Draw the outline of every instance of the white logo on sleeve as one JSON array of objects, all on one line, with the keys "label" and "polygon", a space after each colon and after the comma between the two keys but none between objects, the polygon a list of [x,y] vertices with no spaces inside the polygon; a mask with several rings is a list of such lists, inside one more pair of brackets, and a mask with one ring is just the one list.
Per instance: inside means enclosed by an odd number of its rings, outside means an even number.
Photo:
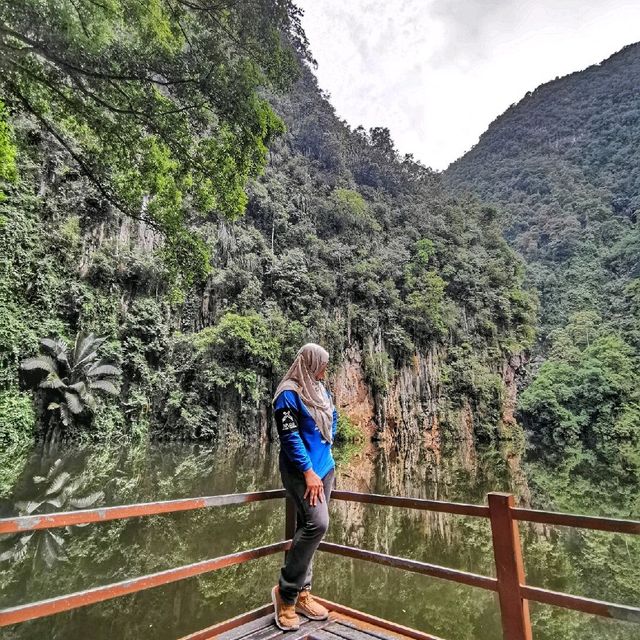
[{"label": "white logo on sleeve", "polygon": [[290,410],[285,410],[282,415],[282,430],[285,431],[296,429],[297,425],[293,416]]}]

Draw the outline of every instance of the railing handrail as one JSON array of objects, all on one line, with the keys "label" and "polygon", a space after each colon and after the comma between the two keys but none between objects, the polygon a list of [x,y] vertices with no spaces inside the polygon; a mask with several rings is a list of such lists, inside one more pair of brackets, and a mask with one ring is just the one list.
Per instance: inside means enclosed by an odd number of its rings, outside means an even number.
[{"label": "railing handrail", "polygon": [[[400,569],[494,592],[498,590],[498,582],[496,578],[424,562],[343,545],[322,541],[319,546],[319,550],[338,555]],[[546,604],[567,608],[585,613],[640,623],[640,608],[545,589],[520,583],[520,591],[527,599]]]},{"label": "railing handrail", "polygon": [[[113,506],[36,515],[0,518],[0,534],[20,533],[28,531],[154,515],[282,498],[286,496],[284,488],[251,492],[209,496]],[[331,494],[332,499],[439,512],[465,516],[490,518],[489,506],[455,502],[356,492],[335,489]],[[640,521],[605,517],[582,515],[514,507],[510,510],[515,520],[628,534],[640,534]]]},{"label": "railing handrail", "polygon": [[372,494],[333,489],[331,493],[331,499],[334,499],[381,505],[448,513],[458,515],[489,518],[489,506],[428,499],[415,498],[378,494]]},{"label": "railing handrail", "polygon": [[532,522],[558,526],[563,526],[594,530],[598,530],[610,532],[635,535],[640,534],[640,521],[605,517],[582,515],[514,507],[511,511],[515,520]]},{"label": "railing handrail", "polygon": [[0,519],[0,534],[8,534],[73,525],[86,524],[135,517],[163,514],[206,508],[215,507],[281,498],[285,497],[287,491],[283,489],[253,492],[180,499],[97,508],[55,513],[13,517]]},{"label": "railing handrail", "polygon": [[257,558],[277,553],[290,547],[290,541],[282,541],[276,543],[190,564],[105,585],[32,603],[19,605],[0,610],[0,627],[11,625],[55,614],[152,588],[221,569]]},{"label": "railing handrail", "polygon": [[[616,604],[525,585],[517,520],[628,534],[640,534],[640,521],[542,511],[515,507],[511,494],[489,493],[489,506],[337,490],[332,490],[332,499],[432,511],[472,517],[486,517],[490,519],[498,578],[489,577],[409,559],[322,541],[319,549],[335,554],[352,557],[498,592],[506,637],[527,640],[531,637],[527,599],[602,616],[640,623],[640,608]],[[288,499],[285,517],[287,539],[280,542],[131,579],[33,603],[16,606],[0,610],[0,627],[69,610],[165,584],[288,549],[295,529],[295,509]],[[171,500],[0,519],[0,534],[19,533],[43,529],[246,503],[287,497],[284,489]]]},{"label": "railing handrail", "polygon": [[495,578],[425,562],[363,549],[329,542],[321,541],[318,548],[323,551],[355,559],[369,561],[394,568],[398,568],[415,573],[426,575],[492,591],[497,591],[497,579]]}]

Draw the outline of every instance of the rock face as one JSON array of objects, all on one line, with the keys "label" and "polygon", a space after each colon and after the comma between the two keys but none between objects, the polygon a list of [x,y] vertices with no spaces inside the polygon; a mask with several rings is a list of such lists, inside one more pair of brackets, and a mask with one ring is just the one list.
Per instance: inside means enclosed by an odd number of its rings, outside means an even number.
[{"label": "rock face", "polygon": [[340,410],[344,412],[354,424],[365,430],[371,437],[377,430],[375,418],[375,402],[370,388],[365,379],[362,352],[354,346],[350,346],[345,353],[344,359],[331,383],[332,389]]},{"label": "rock face", "polygon": [[515,413],[516,408],[519,377],[524,367],[529,362],[524,354],[513,354],[508,361],[504,362],[502,370],[502,379],[506,390],[502,413],[502,421],[504,426],[508,428],[516,426]]},{"label": "rock face", "polygon": [[438,353],[433,349],[425,353],[418,353],[413,356],[411,363],[400,368],[390,383],[388,391],[378,404],[378,423],[386,438],[392,438],[401,446],[408,446],[412,444],[423,444],[435,450],[440,449],[440,435],[438,413],[439,379],[438,364]]},{"label": "rock face", "polygon": [[[471,469],[475,466],[474,410],[468,399],[459,408],[450,408],[442,388],[440,370],[445,354],[434,348],[425,353],[416,353],[410,363],[396,370],[385,392],[374,393],[366,379],[362,351],[353,344],[345,351],[343,361],[330,383],[340,410],[372,439],[379,441],[381,445],[393,445],[398,449],[426,448],[438,456],[442,446],[444,423],[446,424],[448,438],[457,442],[466,468]],[[506,437],[512,436],[517,424],[514,415],[516,407],[519,377],[527,360],[524,354],[514,354],[503,364],[500,372],[504,386],[501,422],[498,426],[498,432]]]}]

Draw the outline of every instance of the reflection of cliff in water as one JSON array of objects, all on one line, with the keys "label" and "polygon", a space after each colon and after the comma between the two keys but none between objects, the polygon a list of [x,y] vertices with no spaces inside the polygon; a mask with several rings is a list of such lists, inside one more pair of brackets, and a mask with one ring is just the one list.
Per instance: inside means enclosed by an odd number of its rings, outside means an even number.
[{"label": "reflection of cliff in water", "polygon": [[[486,494],[491,491],[508,491],[515,494],[521,505],[529,506],[529,494],[525,476],[520,466],[521,455],[506,448],[478,450],[472,457],[466,455],[463,441],[436,452],[427,447],[403,448],[369,445],[346,465],[339,467],[337,475],[337,489],[457,502],[486,503]],[[468,545],[470,528],[477,532],[483,547],[489,542],[487,521],[429,511],[409,510],[335,500],[332,506],[332,540],[394,554],[418,558],[421,546],[426,554],[421,558],[434,563],[434,557],[448,558],[457,566],[456,548],[464,542]]]}]

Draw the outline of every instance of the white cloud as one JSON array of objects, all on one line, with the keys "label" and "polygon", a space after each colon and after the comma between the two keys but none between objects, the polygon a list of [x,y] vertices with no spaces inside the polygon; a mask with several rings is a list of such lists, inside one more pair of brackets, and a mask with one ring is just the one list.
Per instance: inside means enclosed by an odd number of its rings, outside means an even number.
[{"label": "white cloud", "polygon": [[488,124],[507,108],[542,83],[595,64],[639,38],[640,2],[635,0],[352,0],[297,0],[305,12],[303,23],[319,66],[317,73],[320,86],[329,93],[338,115],[354,126],[388,126],[401,153],[412,153],[425,164],[441,170],[473,146]]}]

